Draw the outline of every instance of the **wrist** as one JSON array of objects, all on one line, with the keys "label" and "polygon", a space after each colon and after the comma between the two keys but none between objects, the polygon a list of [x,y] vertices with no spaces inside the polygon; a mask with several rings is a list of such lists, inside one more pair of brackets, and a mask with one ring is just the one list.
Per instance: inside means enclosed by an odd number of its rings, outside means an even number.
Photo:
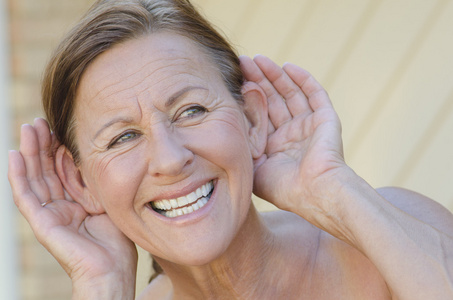
[{"label": "wrist", "polygon": [[371,208],[367,202],[379,196],[375,190],[349,167],[344,165],[313,181],[309,188],[304,190],[301,198],[303,201],[298,201],[298,207],[294,208],[294,211],[313,224],[334,236],[354,246],[357,242],[354,234],[357,216],[367,214],[366,210]]},{"label": "wrist", "polygon": [[75,300],[107,299],[118,300],[133,300],[135,296],[135,278],[132,280],[128,280],[117,276],[107,275],[100,278],[85,280],[81,280],[73,281],[72,288],[72,299]]}]

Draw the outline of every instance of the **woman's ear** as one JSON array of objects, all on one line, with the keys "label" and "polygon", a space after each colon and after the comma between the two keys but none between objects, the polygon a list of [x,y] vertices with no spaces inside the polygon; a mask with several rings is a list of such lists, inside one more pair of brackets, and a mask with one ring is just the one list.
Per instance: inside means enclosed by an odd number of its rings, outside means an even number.
[{"label": "woman's ear", "polygon": [[65,189],[72,199],[81,205],[85,210],[87,212],[91,214],[100,214],[105,212],[105,211],[99,202],[90,192],[87,188],[83,180],[79,169],[76,165],[70,152],[63,144],[57,150],[55,156],[55,165],[57,174]]},{"label": "woman's ear", "polygon": [[263,91],[259,85],[254,82],[245,82],[242,88],[242,94],[244,102],[243,107],[244,112],[250,125],[249,130],[249,137],[253,158],[256,159],[260,158],[264,153],[267,144],[268,120],[268,112],[267,99]]}]

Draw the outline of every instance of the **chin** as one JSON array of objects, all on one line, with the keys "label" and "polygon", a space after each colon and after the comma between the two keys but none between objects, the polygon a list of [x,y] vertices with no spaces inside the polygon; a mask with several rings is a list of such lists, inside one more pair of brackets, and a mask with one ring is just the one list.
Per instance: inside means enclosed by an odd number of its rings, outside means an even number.
[{"label": "chin", "polygon": [[189,267],[201,267],[212,263],[222,258],[228,256],[228,251],[238,233],[239,228],[231,226],[232,223],[224,227],[220,226],[210,232],[203,231],[203,236],[197,236],[195,233],[192,237],[180,242],[178,246],[174,245],[172,246],[170,251],[166,251],[163,258],[168,262]]}]

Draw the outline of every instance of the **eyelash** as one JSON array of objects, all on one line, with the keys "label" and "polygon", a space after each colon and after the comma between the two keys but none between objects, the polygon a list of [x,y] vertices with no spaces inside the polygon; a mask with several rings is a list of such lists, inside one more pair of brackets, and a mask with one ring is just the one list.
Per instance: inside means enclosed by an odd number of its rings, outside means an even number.
[{"label": "eyelash", "polygon": [[[173,121],[176,121],[181,118],[190,118],[194,117],[200,113],[204,113],[208,111],[207,110],[205,107],[198,105],[193,105],[195,106],[191,106],[183,111],[182,113],[178,115],[176,119]],[[182,116],[186,113],[193,110],[197,110],[199,111],[192,114],[186,115],[188,116]]]},{"label": "eyelash", "polygon": [[[127,141],[132,140],[138,137],[139,134],[137,132],[129,131],[120,135],[114,139],[112,140],[114,141],[110,142],[107,148],[108,149],[110,149],[114,147]],[[123,138],[128,135],[133,135],[133,137],[129,138],[125,141],[119,141]]]}]

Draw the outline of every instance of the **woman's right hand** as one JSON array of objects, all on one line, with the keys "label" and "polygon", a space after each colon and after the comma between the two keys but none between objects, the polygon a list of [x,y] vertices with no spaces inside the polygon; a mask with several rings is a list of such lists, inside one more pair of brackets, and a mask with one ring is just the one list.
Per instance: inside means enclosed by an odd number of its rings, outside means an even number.
[{"label": "woman's right hand", "polygon": [[65,190],[55,170],[55,164],[54,155],[60,144],[49,130],[47,122],[42,119],[35,119],[35,126],[23,125],[21,131],[20,151],[10,151],[8,176],[12,189],[14,201],[19,210],[29,223],[38,240],[57,260],[71,278],[73,286],[73,299],[134,299],[137,256],[136,247],[123,233],[119,231],[106,214],[94,215],[89,215],[81,205],[72,200]]}]

